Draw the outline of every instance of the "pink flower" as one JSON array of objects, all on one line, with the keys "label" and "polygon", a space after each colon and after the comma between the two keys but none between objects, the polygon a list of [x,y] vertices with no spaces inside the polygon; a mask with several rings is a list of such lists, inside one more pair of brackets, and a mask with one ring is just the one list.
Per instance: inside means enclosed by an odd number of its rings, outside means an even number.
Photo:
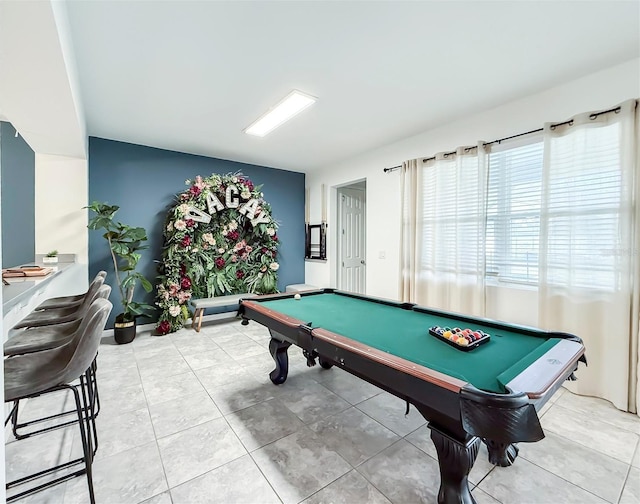
[{"label": "pink flower", "polygon": [[238,257],[236,255],[232,255],[231,257],[231,261],[235,263],[236,261],[237,263]]},{"label": "pink flower", "polygon": [[184,237],[181,242],[181,246],[184,248],[188,247],[191,243],[191,237],[187,235],[187,236]]},{"label": "pink flower", "polygon": [[175,297],[177,294],[180,288],[181,287],[177,284],[170,284],[169,288],[169,292],[170,296]]},{"label": "pink flower", "polygon": [[236,270],[236,278],[238,279],[242,279],[244,276],[244,272],[242,270],[238,270],[237,272]]},{"label": "pink flower", "polygon": [[194,186],[195,186],[200,189],[202,189],[204,188],[206,184],[204,183],[203,179],[199,174],[195,179]]},{"label": "pink flower", "polygon": [[247,253],[249,253],[254,249],[250,246],[246,246],[245,249]]},{"label": "pink flower", "polygon": [[215,260],[215,264],[218,269],[222,269],[225,265],[225,259],[220,257]]},{"label": "pink flower", "polygon": [[192,219],[187,219],[186,222],[186,227],[190,228],[195,226],[196,222]]},{"label": "pink flower", "polygon": [[190,289],[192,284],[190,278],[185,276],[181,280],[181,285],[182,289]]},{"label": "pink flower", "polygon": [[196,197],[200,195],[202,191],[201,187],[194,185],[189,189],[189,193],[194,197]]},{"label": "pink flower", "polygon": [[234,241],[238,239],[239,238],[239,234],[238,231],[234,230],[232,231],[230,231],[225,237],[231,241]]},{"label": "pink flower", "polygon": [[191,298],[192,296],[191,292],[185,291],[180,291],[178,294],[178,299],[180,304],[183,304]]}]

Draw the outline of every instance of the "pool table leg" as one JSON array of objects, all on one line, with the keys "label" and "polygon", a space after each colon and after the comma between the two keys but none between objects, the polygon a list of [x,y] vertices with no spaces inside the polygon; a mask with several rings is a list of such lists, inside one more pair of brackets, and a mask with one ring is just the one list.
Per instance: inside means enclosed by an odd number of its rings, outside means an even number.
[{"label": "pool table leg", "polygon": [[477,457],[481,440],[477,437],[469,435],[464,442],[456,439],[441,431],[431,424],[428,425],[431,430],[431,438],[436,448],[440,469],[441,483],[438,495],[438,504],[477,504],[470,492],[468,481],[468,475]]},{"label": "pool table leg", "polygon": [[291,344],[291,343],[277,339],[272,336],[269,345],[269,350],[275,362],[276,368],[269,374],[271,381],[278,386],[286,381],[288,373],[288,356],[287,351]]},{"label": "pool table leg", "polygon": [[519,449],[516,444],[500,442],[487,439],[482,439],[487,447],[489,455],[489,462],[494,465],[505,467],[511,466],[517,457],[518,455]]}]

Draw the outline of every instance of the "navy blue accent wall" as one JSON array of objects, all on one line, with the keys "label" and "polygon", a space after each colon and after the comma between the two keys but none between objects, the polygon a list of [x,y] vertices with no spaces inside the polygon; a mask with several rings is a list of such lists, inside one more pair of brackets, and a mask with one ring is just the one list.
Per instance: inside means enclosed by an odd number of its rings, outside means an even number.
[{"label": "navy blue accent wall", "polygon": [[[278,288],[283,291],[287,284],[304,283],[304,215],[305,175],[300,173],[199,156],[103,139],[89,137],[89,201],[99,201],[120,206],[115,220],[134,226],[143,226],[149,235],[149,249],[144,252],[138,269],[154,283],[157,274],[155,261],[160,260],[161,254],[163,228],[167,210],[173,202],[176,194],[185,190],[184,179],[192,179],[198,175],[207,176],[213,173],[222,174],[240,172],[247,176],[257,185],[262,184],[265,198],[271,205],[274,217],[280,224],[278,235],[280,241],[279,254]],[[99,232],[89,231],[89,271],[92,278],[101,268],[111,273],[107,278],[113,289],[117,289],[113,281],[113,269],[107,245]],[[112,292],[111,299],[115,306],[109,324],[120,311],[119,294]],[[147,296],[147,303],[154,304],[155,292]],[[146,294],[139,286],[139,296]]]},{"label": "navy blue accent wall", "polygon": [[2,266],[7,268],[33,262],[35,256],[35,153],[19,134],[16,138],[16,130],[9,122],[0,122],[0,139],[1,195],[0,193],[2,236]]}]

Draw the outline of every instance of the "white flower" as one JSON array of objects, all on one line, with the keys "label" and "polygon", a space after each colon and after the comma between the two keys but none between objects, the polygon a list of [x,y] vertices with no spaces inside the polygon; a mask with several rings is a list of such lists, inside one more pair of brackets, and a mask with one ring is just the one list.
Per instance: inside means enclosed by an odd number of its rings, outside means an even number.
[{"label": "white flower", "polygon": [[241,198],[247,200],[245,199],[249,199],[251,197],[251,193],[247,190],[243,190],[241,193]]},{"label": "white flower", "polygon": [[173,223],[171,222],[169,222],[166,228],[168,232],[174,231],[173,230]]},{"label": "white flower", "polygon": [[176,317],[181,313],[181,309],[180,306],[176,305],[174,305],[169,308],[169,313],[172,317]]},{"label": "white flower", "polygon": [[257,275],[258,278],[262,278],[263,274],[262,272],[259,272]]},{"label": "white flower", "polygon": [[175,229],[181,231],[186,229],[186,225],[185,221],[178,219],[180,220],[176,220],[174,224]]},{"label": "white flower", "polygon": [[218,251],[218,253],[223,254],[225,251],[225,249],[223,248],[219,248]]},{"label": "white flower", "polygon": [[189,205],[185,203],[186,204],[181,204],[178,208],[180,212],[182,215],[186,215],[189,211],[190,206]]},{"label": "white flower", "polygon": [[197,248],[193,248],[192,251],[193,253],[197,253],[199,249]]},{"label": "white flower", "polygon": [[233,178],[231,179],[234,184],[238,182],[238,178],[234,176],[235,177],[231,177]]},{"label": "white flower", "polygon": [[234,220],[230,222],[229,223],[228,225],[230,230],[236,230],[238,227],[238,223]]},{"label": "white flower", "polygon": [[275,229],[271,228],[267,228],[267,230],[266,230],[268,235],[270,236],[274,236],[275,234]]},{"label": "white flower", "polygon": [[186,179],[185,181],[185,185],[189,185],[191,184],[191,180],[190,179]]},{"label": "white flower", "polygon": [[276,271],[279,269],[279,264],[276,262],[272,262],[274,263],[271,263],[269,267],[270,267],[271,270]]}]

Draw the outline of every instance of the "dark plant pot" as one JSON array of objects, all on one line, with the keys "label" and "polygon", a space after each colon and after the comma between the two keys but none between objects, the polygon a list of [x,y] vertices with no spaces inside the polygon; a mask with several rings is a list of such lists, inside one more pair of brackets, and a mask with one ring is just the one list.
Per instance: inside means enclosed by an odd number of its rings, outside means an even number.
[{"label": "dark plant pot", "polygon": [[135,339],[136,333],[136,320],[123,322],[119,321],[120,317],[117,317],[114,326],[114,335],[115,341],[119,344],[126,344],[131,342]]}]

